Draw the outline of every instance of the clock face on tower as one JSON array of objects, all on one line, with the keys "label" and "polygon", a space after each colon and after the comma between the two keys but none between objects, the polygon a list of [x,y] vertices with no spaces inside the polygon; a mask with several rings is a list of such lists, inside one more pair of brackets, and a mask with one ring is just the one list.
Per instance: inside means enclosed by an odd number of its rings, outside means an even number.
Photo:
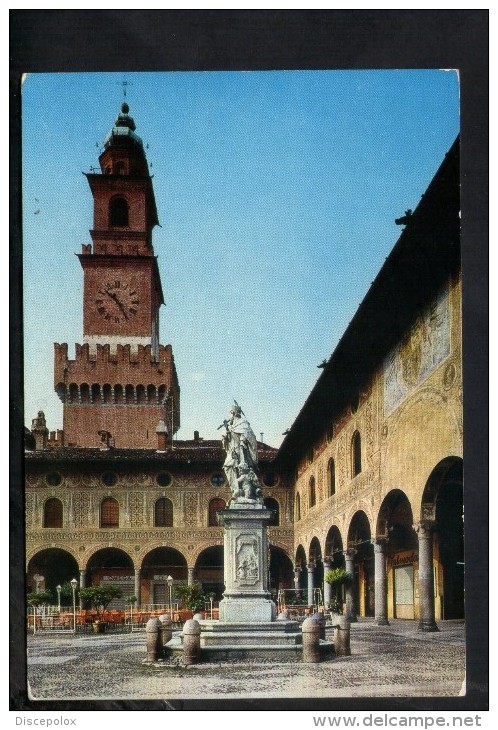
[{"label": "clock face on tower", "polygon": [[131,282],[121,279],[115,279],[106,282],[98,289],[95,301],[97,313],[104,319],[113,323],[121,323],[128,322],[137,314],[140,303],[138,294]]}]

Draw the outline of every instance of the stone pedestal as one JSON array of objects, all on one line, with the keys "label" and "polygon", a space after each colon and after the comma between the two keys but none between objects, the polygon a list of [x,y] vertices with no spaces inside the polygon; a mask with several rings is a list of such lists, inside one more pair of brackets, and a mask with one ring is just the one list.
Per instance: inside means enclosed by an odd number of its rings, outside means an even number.
[{"label": "stone pedestal", "polygon": [[230,623],[253,623],[270,622],[276,620],[276,608],[268,589],[268,554],[269,550],[268,535],[268,526],[272,517],[271,512],[261,504],[252,502],[247,504],[237,502],[235,506],[218,512],[218,521],[225,529],[224,545],[225,567],[225,589],[222,600],[219,605],[219,622]]}]

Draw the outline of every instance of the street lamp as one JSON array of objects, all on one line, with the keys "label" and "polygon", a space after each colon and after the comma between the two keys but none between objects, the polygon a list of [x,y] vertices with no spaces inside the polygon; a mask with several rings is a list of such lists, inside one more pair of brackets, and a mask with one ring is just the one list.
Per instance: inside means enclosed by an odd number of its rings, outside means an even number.
[{"label": "street lamp", "polygon": [[61,586],[60,584],[56,586],[56,587],[58,599],[58,611],[60,615],[61,609]]},{"label": "street lamp", "polygon": [[168,574],[167,579],[167,580],[169,591],[169,606],[170,618],[172,621],[172,588],[174,580],[172,576]]},{"label": "street lamp", "polygon": [[78,584],[77,579],[73,578],[70,583],[71,583],[73,599],[73,633],[76,633],[76,601],[75,594],[76,588]]}]

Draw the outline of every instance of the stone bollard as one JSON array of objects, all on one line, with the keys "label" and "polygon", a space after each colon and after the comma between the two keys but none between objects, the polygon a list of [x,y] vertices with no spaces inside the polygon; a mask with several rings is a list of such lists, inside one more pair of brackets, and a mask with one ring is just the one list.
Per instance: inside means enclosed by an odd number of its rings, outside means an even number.
[{"label": "stone bollard", "polygon": [[183,649],[183,662],[185,666],[200,663],[200,638],[201,630],[198,621],[193,619],[190,619],[185,622],[182,633]]},{"label": "stone bollard", "polygon": [[303,647],[302,662],[315,663],[320,662],[320,631],[321,629],[319,621],[314,617],[310,616],[303,621],[302,628],[302,643]]},{"label": "stone bollard", "polygon": [[173,634],[172,629],[172,625],[170,616],[168,614],[164,614],[159,617],[160,625],[161,643],[163,648],[171,639]]},{"label": "stone bollard", "polygon": [[351,655],[350,644],[350,622],[348,621],[346,616],[338,616],[334,628],[334,647],[336,656],[347,656]]},{"label": "stone bollard", "polygon": [[320,626],[320,639],[326,640],[326,621],[325,616],[323,612],[317,612],[312,615],[313,619],[314,618],[319,622]]},{"label": "stone bollard", "polygon": [[162,651],[162,644],[160,631],[161,623],[158,618],[150,618],[146,625],[147,662],[151,663],[157,661],[158,657]]}]

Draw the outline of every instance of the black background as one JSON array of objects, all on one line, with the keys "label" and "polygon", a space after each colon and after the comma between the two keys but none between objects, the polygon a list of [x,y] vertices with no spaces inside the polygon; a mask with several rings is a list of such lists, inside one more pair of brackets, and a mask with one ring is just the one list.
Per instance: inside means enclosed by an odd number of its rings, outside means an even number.
[{"label": "black background", "polygon": [[[10,668],[10,710],[283,710],[486,710],[488,706],[489,599],[488,580],[488,230],[488,10],[144,10],[10,10],[10,263],[10,373]],[[467,658],[467,696],[459,698],[389,698],[262,700],[119,701],[30,702],[27,698],[26,679],[23,454],[22,347],[22,305],[20,77],[25,72],[305,69],[458,68],[461,84],[462,251],[464,314],[464,414]]]}]

